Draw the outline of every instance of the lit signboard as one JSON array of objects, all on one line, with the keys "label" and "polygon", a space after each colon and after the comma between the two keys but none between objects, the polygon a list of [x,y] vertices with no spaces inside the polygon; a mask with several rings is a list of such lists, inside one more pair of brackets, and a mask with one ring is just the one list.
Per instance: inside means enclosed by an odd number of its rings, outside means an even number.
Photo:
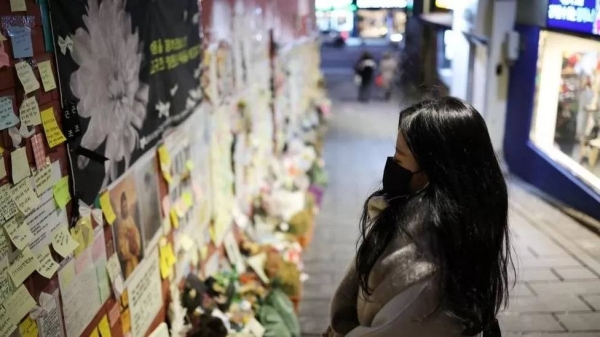
[{"label": "lit signboard", "polygon": [[408,1],[406,0],[357,0],[355,5],[359,8],[406,8]]},{"label": "lit signboard", "polygon": [[589,34],[599,34],[599,27],[598,23],[600,22],[597,18],[597,13],[600,8],[597,4],[597,0],[549,0],[547,16],[547,27]]},{"label": "lit signboard", "polygon": [[453,9],[453,8],[452,4],[453,0],[437,0],[435,1],[435,5],[437,8],[446,9]]}]

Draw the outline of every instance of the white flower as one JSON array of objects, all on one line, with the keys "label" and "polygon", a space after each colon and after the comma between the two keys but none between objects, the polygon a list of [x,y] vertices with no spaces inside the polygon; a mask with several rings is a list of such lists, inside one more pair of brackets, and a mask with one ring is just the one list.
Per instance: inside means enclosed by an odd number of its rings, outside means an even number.
[{"label": "white flower", "polygon": [[159,101],[156,105],[155,107],[158,112],[158,116],[159,118],[162,117],[166,118],[169,117],[170,103],[171,102],[167,102],[165,103],[161,101]]},{"label": "white flower", "polygon": [[[140,65],[143,57],[137,31],[132,31],[131,17],[125,10],[125,0],[105,0],[99,5],[97,0],[88,0],[87,15],[82,16],[86,28],[78,28],[73,37],[73,45],[72,58],[80,66],[71,76],[71,91],[79,99],[78,110],[81,117],[91,119],[81,142],[81,147],[94,151],[106,140],[104,156],[108,158],[105,164],[105,177],[102,188],[117,177],[117,164],[124,159],[126,168],[129,166],[132,154],[138,141],[138,131],[142,126],[146,116],[146,108],[148,101],[149,89],[148,85],[139,81]],[[89,159],[81,157],[77,161],[80,169],[86,168]]]}]

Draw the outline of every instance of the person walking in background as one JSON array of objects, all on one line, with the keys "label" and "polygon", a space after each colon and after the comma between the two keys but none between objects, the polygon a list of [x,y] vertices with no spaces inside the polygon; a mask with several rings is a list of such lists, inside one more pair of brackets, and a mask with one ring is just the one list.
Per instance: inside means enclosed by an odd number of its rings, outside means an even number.
[{"label": "person walking in background", "polygon": [[364,102],[368,102],[370,99],[370,94],[372,86],[373,79],[377,65],[372,55],[368,52],[363,52],[361,56],[357,62],[355,66],[355,75],[357,84],[359,88],[358,97],[359,101]]},{"label": "person walking in background", "polygon": [[394,156],[388,157],[383,174],[382,188],[371,195],[365,202],[360,223],[361,233],[356,255],[331,302],[330,325],[323,337],[448,337],[471,336],[497,337],[502,335],[496,317],[499,311],[507,302],[514,266],[512,262],[508,218],[508,202],[507,187],[483,118],[472,106],[456,98],[448,97],[438,100],[426,100],[400,112]]},{"label": "person walking in background", "polygon": [[392,89],[394,85],[394,78],[396,73],[397,67],[397,61],[390,52],[385,52],[380,63],[379,70],[382,78],[382,82],[381,84],[384,91],[384,96],[386,100],[390,100],[391,96]]}]

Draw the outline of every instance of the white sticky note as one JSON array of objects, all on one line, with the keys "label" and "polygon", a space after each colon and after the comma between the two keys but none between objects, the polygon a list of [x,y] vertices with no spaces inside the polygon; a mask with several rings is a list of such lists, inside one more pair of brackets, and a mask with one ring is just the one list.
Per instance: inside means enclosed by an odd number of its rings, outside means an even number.
[{"label": "white sticky note", "polygon": [[26,61],[22,61],[15,64],[15,68],[17,72],[17,75],[27,95],[28,94],[40,88],[40,84],[35,76],[31,67]]},{"label": "white sticky note", "polygon": [[9,184],[4,185],[0,186],[0,215],[4,216],[4,220],[8,220],[17,214],[18,210],[15,204],[11,199],[10,190],[11,188]]},{"label": "white sticky note", "polygon": [[25,146],[17,149],[11,153],[11,171],[13,184],[17,184],[30,175],[30,170],[26,150]]},{"label": "white sticky note", "polygon": [[41,119],[40,114],[39,106],[35,96],[23,99],[23,101],[19,109],[20,116],[21,122],[28,126],[33,126],[38,125],[42,123]]},{"label": "white sticky note", "polygon": [[56,181],[53,178],[53,165],[47,165],[40,170],[36,172],[34,176],[36,192],[38,196],[44,192],[52,188]]},{"label": "white sticky note", "polygon": [[19,217],[15,216],[3,225],[4,228],[8,236],[17,249],[22,250],[30,243],[34,236],[28,226],[21,221],[23,219],[16,219]]},{"label": "white sticky note", "polygon": [[20,285],[12,296],[6,300],[3,304],[4,308],[12,308],[12,310],[8,310],[11,320],[14,325],[18,325],[21,319],[24,317],[35,307],[36,303],[32,296],[24,285]]},{"label": "white sticky note", "polygon": [[31,179],[25,179],[11,188],[11,198],[16,205],[19,210],[26,216],[35,210],[41,203],[35,192],[31,185]]},{"label": "white sticky note", "polygon": [[42,81],[43,86],[45,91],[47,92],[51,90],[56,89],[56,84],[54,76],[52,69],[51,63],[48,59],[48,61],[39,62],[38,67]]},{"label": "white sticky note", "polygon": [[38,261],[29,248],[24,248],[21,252],[9,267],[8,272],[12,280],[14,285],[21,285],[36,269],[38,265]]},{"label": "white sticky note", "polygon": [[58,271],[59,265],[52,257],[50,252],[49,247],[45,247],[38,253],[37,253],[36,257],[38,261],[38,266],[36,269],[38,273],[44,277],[49,279],[53,277],[53,275]]},{"label": "white sticky note", "polygon": [[17,328],[16,323],[15,325],[12,321],[11,316],[6,309],[2,306],[0,306],[0,336],[11,336],[11,335]]},{"label": "white sticky note", "polygon": [[68,227],[66,224],[60,226],[54,234],[52,242],[53,247],[56,252],[63,257],[69,256],[80,244],[73,238],[69,232]]}]

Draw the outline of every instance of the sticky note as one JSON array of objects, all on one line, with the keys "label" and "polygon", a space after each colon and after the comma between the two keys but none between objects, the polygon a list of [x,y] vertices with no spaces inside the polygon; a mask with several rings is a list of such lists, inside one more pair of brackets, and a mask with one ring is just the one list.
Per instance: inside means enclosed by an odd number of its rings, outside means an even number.
[{"label": "sticky note", "polygon": [[100,336],[99,332],[97,328],[96,328],[90,333],[89,337],[100,337]]},{"label": "sticky note", "polygon": [[16,326],[21,320],[24,317],[35,307],[36,303],[35,301],[25,286],[21,284],[17,289],[14,294],[6,300],[3,304],[4,308],[11,308],[8,312],[12,323]]},{"label": "sticky note", "polygon": [[69,201],[71,200],[71,196],[69,190],[69,177],[64,175],[53,187],[53,193],[55,201],[58,207],[64,209]]},{"label": "sticky note", "polygon": [[54,234],[54,236],[52,239],[52,247],[60,256],[65,257],[69,256],[79,245],[73,238],[69,232],[66,224],[59,227]]},{"label": "sticky note", "polygon": [[[7,269],[2,272],[0,272],[0,303],[2,303],[8,298],[15,292],[15,286],[14,286],[10,277],[8,273],[8,269]],[[1,334],[0,334],[1,337],[3,335]]]},{"label": "sticky note", "polygon": [[194,164],[192,160],[190,159],[188,159],[185,164],[188,171],[193,171],[194,167]]},{"label": "sticky note", "polygon": [[124,291],[124,283],[120,263],[117,254],[113,254],[107,261],[106,267],[113,290],[118,299]]},{"label": "sticky note", "polygon": [[171,243],[165,243],[160,245],[159,251],[160,261],[160,272],[163,279],[169,278],[171,273],[172,267],[176,261],[176,260]]},{"label": "sticky note", "polygon": [[11,317],[7,311],[3,306],[0,306],[0,336],[11,336],[12,334],[17,328],[16,324],[13,323]]},{"label": "sticky note", "polygon": [[12,97],[4,96],[0,98],[0,130],[4,130],[17,125],[19,123],[19,119],[14,112],[13,106],[13,102],[11,98]]},{"label": "sticky note", "polygon": [[40,115],[39,106],[35,97],[34,96],[24,99],[20,106],[19,111],[21,122],[28,126],[33,126],[41,124],[41,120]]},{"label": "sticky note", "polygon": [[0,42],[3,42],[7,40],[5,36],[3,35],[1,31],[0,32]]},{"label": "sticky note", "polygon": [[46,248],[41,249],[39,253],[35,254],[38,262],[38,265],[36,269],[39,274],[48,279],[52,278],[59,268],[59,264],[52,258],[51,253],[48,246],[44,247]]},{"label": "sticky note", "polygon": [[10,187],[9,183],[4,185],[0,186],[0,213],[5,220],[8,220],[17,214],[18,210],[15,203],[12,201],[11,196]]},{"label": "sticky note", "polygon": [[16,59],[33,57],[33,50],[31,36],[31,28],[24,26],[9,26],[7,30],[12,41],[13,55]]},{"label": "sticky note", "polygon": [[170,212],[170,215],[172,226],[177,229],[178,227],[179,229],[179,216],[178,216],[176,211],[175,208],[172,208]]},{"label": "sticky note", "polygon": [[11,172],[13,184],[17,184],[30,175],[30,169],[27,156],[26,150],[25,146],[17,149],[11,153]]},{"label": "sticky note", "polygon": [[167,149],[164,145],[162,145],[158,147],[158,151],[159,159],[160,164],[165,166],[169,166],[171,165],[171,161],[169,153]]},{"label": "sticky note", "polygon": [[192,193],[188,191],[189,192],[183,192],[182,195],[182,199],[184,206],[185,204],[186,209],[188,209],[193,206],[193,197]]},{"label": "sticky note", "polygon": [[27,10],[25,0],[10,0],[10,5],[12,13],[13,12],[23,12]]},{"label": "sticky note", "polygon": [[32,319],[29,315],[19,326],[19,332],[20,330],[21,337],[38,337],[38,327],[36,321]]},{"label": "sticky note", "polygon": [[17,249],[22,250],[30,243],[33,238],[33,234],[28,226],[22,222],[22,220],[15,216],[3,225],[6,232],[8,236]]},{"label": "sticky note", "polygon": [[56,89],[56,84],[54,76],[52,69],[51,63],[48,59],[48,61],[39,62],[38,67],[42,81],[43,86],[45,91],[47,92],[51,90]]},{"label": "sticky note", "polygon": [[[33,254],[29,247],[23,249],[19,255],[15,259],[8,269],[8,272],[12,280],[14,285],[20,285],[36,270],[38,263],[36,258]],[[10,306],[7,308],[11,308]]]},{"label": "sticky note", "polygon": [[6,177],[7,173],[4,159],[2,155],[0,155],[0,179],[2,179]]},{"label": "sticky note", "polygon": [[98,325],[97,328],[99,332],[102,337],[111,337],[110,325],[109,324],[108,318],[105,314]]},{"label": "sticky note", "polygon": [[59,127],[55,118],[54,111],[52,107],[51,107],[41,112],[41,116],[42,122],[46,136],[47,141],[50,148],[54,147],[65,142],[66,138]]},{"label": "sticky note", "polygon": [[15,68],[17,72],[17,75],[27,95],[28,94],[38,89],[39,89],[40,85],[32,70],[31,66],[26,61],[22,61],[15,64]]},{"label": "sticky note", "polygon": [[33,211],[39,206],[41,202],[32,188],[30,179],[24,179],[19,183],[11,188],[11,198],[16,205],[19,210],[25,215],[29,215]]},{"label": "sticky note", "polygon": [[52,178],[52,165],[47,165],[40,170],[36,172],[34,176],[36,192],[38,196],[40,195],[54,186],[54,182]]},{"label": "sticky note", "polygon": [[109,192],[105,192],[100,196],[99,200],[100,206],[104,215],[104,216],[109,224],[112,225],[116,219],[116,215],[113,209],[110,201],[110,197],[108,193]]}]

